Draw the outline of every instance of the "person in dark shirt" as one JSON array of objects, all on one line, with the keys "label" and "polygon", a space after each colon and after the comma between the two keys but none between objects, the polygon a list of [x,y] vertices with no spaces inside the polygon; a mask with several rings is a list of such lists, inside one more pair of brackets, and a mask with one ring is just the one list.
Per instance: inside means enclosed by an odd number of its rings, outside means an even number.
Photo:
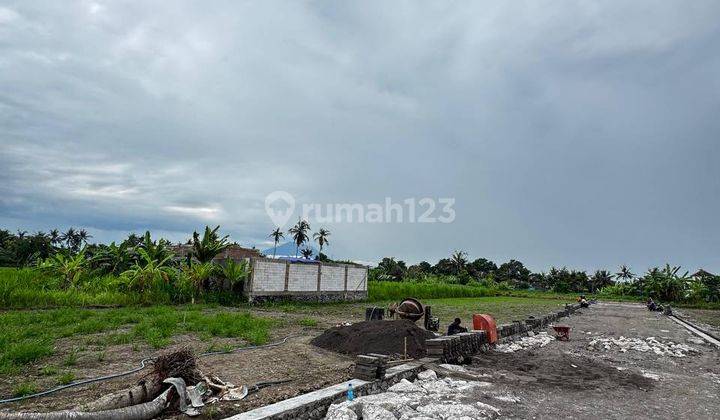
[{"label": "person in dark shirt", "polygon": [[652,311],[656,311],[658,307],[657,305],[652,298],[653,297],[648,297],[646,304],[648,310]]},{"label": "person in dark shirt", "polygon": [[468,331],[465,327],[460,326],[461,322],[460,318],[455,318],[454,322],[449,325],[448,330],[448,334],[446,335],[454,335],[462,332],[466,332]]}]

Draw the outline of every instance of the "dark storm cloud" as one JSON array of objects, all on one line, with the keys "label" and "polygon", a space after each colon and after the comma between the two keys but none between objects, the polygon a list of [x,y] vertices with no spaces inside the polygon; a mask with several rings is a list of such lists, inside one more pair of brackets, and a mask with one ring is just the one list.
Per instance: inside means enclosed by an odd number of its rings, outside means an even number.
[{"label": "dark storm cloud", "polygon": [[166,2],[8,2],[0,5],[0,223],[12,229],[78,225],[91,229],[99,240],[117,239],[126,232],[151,229],[178,241],[203,224],[220,224],[240,242],[261,246],[272,227],[264,209],[264,197],[273,190],[290,191],[301,203],[383,202],[384,198],[455,197],[457,218],[453,224],[334,224],[331,250],[336,256],[370,260],[389,254],[410,260],[436,259],[458,249],[500,260],[519,258],[537,270],[560,264],[589,269],[628,263],[640,269],[667,261],[720,271],[720,227],[714,219],[719,210],[720,66],[720,6],[715,2],[438,2],[185,2],[168,7]]}]

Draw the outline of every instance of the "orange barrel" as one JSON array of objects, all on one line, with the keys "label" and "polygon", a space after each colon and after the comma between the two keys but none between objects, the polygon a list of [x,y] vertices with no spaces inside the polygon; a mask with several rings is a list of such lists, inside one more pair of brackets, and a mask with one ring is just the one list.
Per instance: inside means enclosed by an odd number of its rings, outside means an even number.
[{"label": "orange barrel", "polygon": [[497,330],[496,323],[494,319],[491,315],[485,314],[473,314],[473,330],[482,330],[486,331],[486,335],[490,344],[497,342]]}]

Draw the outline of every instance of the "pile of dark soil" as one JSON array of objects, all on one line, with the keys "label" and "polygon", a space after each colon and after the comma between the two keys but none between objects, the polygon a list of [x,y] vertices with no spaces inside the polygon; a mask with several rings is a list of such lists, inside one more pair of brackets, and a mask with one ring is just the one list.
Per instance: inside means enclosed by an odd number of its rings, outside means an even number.
[{"label": "pile of dark soil", "polygon": [[404,338],[407,338],[407,352],[409,357],[417,358],[424,357],[426,352],[425,345],[425,339],[434,338],[434,334],[416,326],[413,322],[406,320],[397,320],[393,321],[368,321],[356,323],[349,326],[333,327],[311,341],[313,345],[339,353],[354,355],[372,353],[377,353],[391,355],[402,355],[404,351]]},{"label": "pile of dark soil", "polygon": [[653,389],[654,381],[635,371],[629,370],[619,370],[605,362],[585,356],[556,353],[525,351],[519,351],[514,353],[505,353],[489,352],[473,358],[473,367],[480,371],[510,382],[520,382],[526,385],[552,386],[575,391],[601,389],[613,389],[619,387],[632,387],[644,390]]}]

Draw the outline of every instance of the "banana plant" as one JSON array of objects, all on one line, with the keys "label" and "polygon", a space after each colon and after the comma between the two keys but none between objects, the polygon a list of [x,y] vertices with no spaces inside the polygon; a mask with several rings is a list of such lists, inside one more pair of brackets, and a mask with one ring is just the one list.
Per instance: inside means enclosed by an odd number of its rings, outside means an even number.
[{"label": "banana plant", "polygon": [[132,265],[134,255],[128,244],[124,242],[118,245],[113,241],[109,246],[102,246],[90,260],[90,264],[106,273],[119,274],[129,269]]},{"label": "banana plant", "polygon": [[213,230],[206,226],[201,240],[198,232],[193,233],[192,245],[193,249],[192,254],[200,263],[207,263],[213,260],[216,256],[230,245],[228,241],[229,235],[220,238],[217,232],[220,226],[216,226]]},{"label": "banana plant", "polygon": [[221,273],[223,277],[230,282],[231,286],[233,286],[247,279],[250,272],[250,270],[248,262],[243,260],[244,261],[236,262],[228,257],[225,261],[224,266],[221,267]]},{"label": "banana plant", "polygon": [[59,252],[53,256],[48,258],[42,263],[38,267],[42,269],[47,269],[62,276],[63,280],[62,288],[67,288],[72,286],[76,286],[81,276],[86,270],[88,265],[88,261],[85,256],[86,248],[84,248],[74,255],[68,255]]},{"label": "banana plant", "polygon": [[165,256],[162,260],[154,259],[145,248],[138,248],[137,251],[140,256],[140,261],[136,262],[130,269],[122,273],[121,277],[127,281],[128,288],[142,293],[154,284],[164,283],[168,284],[175,273],[174,269],[167,264],[172,257],[172,254]]},{"label": "banana plant", "polygon": [[[195,290],[195,295],[198,296],[202,294],[206,281],[210,279],[217,271],[217,266],[211,262],[207,262],[201,263],[183,266],[183,273],[190,282]],[[193,298],[193,304],[194,302],[194,296]]]},{"label": "banana plant", "polygon": [[151,238],[150,232],[146,231],[141,243],[137,246],[136,250],[143,249],[147,253],[150,259],[160,261],[165,260],[172,257],[173,255],[168,247],[168,241],[162,238],[157,241],[153,241]]}]

